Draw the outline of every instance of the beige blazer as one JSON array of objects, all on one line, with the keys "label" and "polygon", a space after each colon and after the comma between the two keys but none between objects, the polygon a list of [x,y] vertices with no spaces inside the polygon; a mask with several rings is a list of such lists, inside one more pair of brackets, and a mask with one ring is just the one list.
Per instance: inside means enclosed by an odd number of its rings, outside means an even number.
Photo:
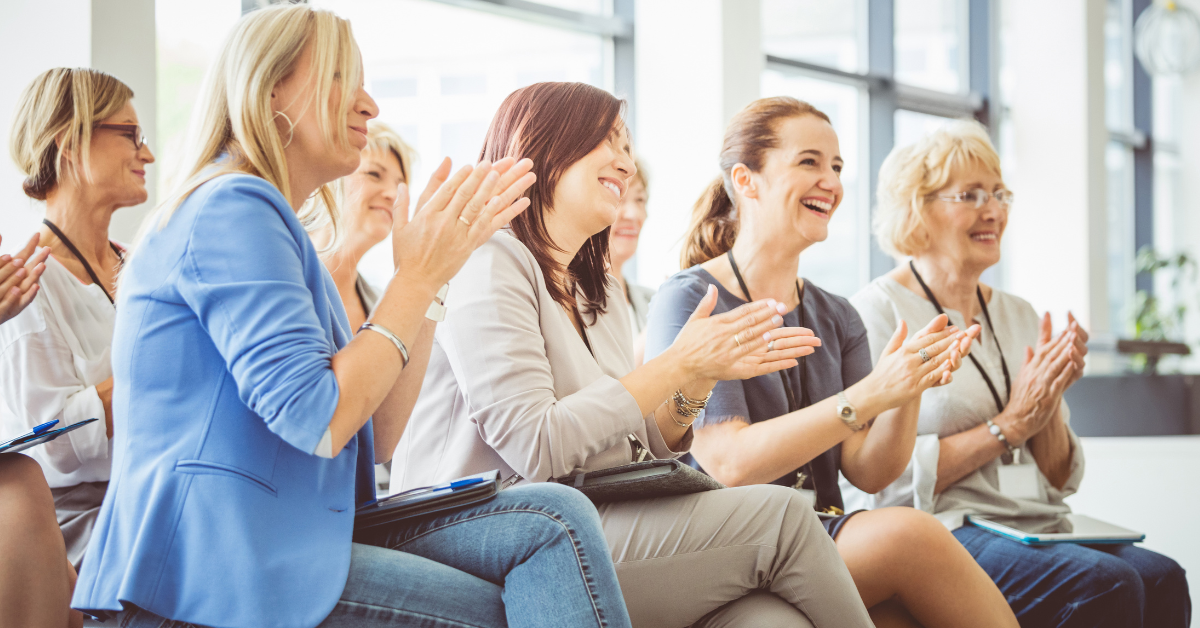
[{"label": "beige blazer", "polygon": [[529,481],[540,482],[578,470],[596,470],[632,462],[632,449],[628,436],[634,433],[656,458],[677,457],[691,446],[690,430],[676,452],[667,447],[652,416],[643,416],[632,396],[618,380],[633,369],[631,324],[619,283],[610,277],[606,311],[586,330],[594,356],[580,337],[566,311],[550,297],[542,272],[530,250],[507,231],[500,231],[474,253],[450,284],[445,321],[438,325],[424,386],[393,460],[391,490],[395,492],[499,468],[504,479],[515,473]]}]

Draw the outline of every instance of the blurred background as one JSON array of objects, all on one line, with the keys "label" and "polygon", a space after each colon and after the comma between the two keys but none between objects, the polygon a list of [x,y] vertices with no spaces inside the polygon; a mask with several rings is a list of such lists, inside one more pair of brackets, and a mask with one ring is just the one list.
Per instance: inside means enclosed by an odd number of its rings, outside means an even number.
[{"label": "blurred background", "polygon": [[[1094,339],[1087,377],[1071,390],[1074,428],[1086,438],[1089,472],[1074,508],[1148,532],[1147,546],[1171,555],[1192,571],[1192,591],[1200,590],[1200,544],[1191,532],[1200,512],[1200,381],[1200,282],[1195,267],[1200,248],[1200,26],[1200,0],[1160,3],[1139,0],[309,0],[350,19],[362,51],[367,85],[387,121],[418,151],[418,187],[443,155],[460,164],[475,160],[496,105],[515,88],[539,81],[583,81],[609,90],[628,102],[627,120],[650,179],[649,213],[637,257],[625,267],[628,276],[652,288],[678,269],[679,242],[695,199],[714,176],[725,123],[744,105],[761,96],[790,95],[810,102],[830,115],[840,137],[846,194],[827,241],[801,259],[802,275],[846,297],[897,263],[879,250],[869,231],[876,173],[887,152],[956,117],[973,117],[987,125],[1001,154],[1006,182],[1017,193],[1001,263],[984,280],[1026,299],[1062,326],[1068,309],[1086,323]],[[182,138],[204,72],[233,23],[262,0],[4,0],[0,25],[0,117],[5,145],[18,93],[35,75],[52,66],[90,66],[113,73],[134,88],[141,122],[155,155],[149,203],[117,213],[112,237],[129,242],[144,215],[171,185]],[[5,253],[36,227],[42,209],[20,192],[20,175],[7,159],[0,166],[0,229]],[[391,256],[386,241],[364,259],[361,272],[378,285],[388,280]]]}]

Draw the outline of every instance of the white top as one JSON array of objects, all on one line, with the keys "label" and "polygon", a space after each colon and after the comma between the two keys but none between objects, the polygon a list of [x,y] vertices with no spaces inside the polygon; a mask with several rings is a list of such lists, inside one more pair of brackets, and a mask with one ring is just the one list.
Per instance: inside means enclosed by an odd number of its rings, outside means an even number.
[{"label": "white top", "polygon": [[[1038,470],[1038,498],[1011,498],[999,491],[998,468],[1003,464],[999,458],[988,462],[936,496],[934,492],[941,439],[973,428],[1000,414],[983,378],[969,360],[965,360],[950,385],[931,388],[923,394],[918,422],[918,435],[909,466],[895,482],[876,495],[865,494],[843,479],[841,485],[847,510],[908,505],[935,515],[951,530],[961,527],[964,515],[1024,516],[1066,513],[1071,510],[1062,500],[1077,491],[1084,473],[1084,458],[1079,439],[1069,428],[1069,409],[1063,401],[1062,414],[1067,423],[1073,450],[1070,475],[1062,490],[1055,489]],[[981,312],[975,321],[981,324],[982,334],[970,351],[991,378],[1004,403],[1008,402],[996,341],[997,336],[1014,383],[1024,362],[1024,347],[1036,345],[1040,317],[1026,301],[994,288],[987,307],[997,330],[994,337]],[[867,329],[873,361],[877,360],[902,318],[912,334],[924,327],[938,313],[929,301],[888,277],[880,277],[851,298]],[[945,309],[951,323],[964,330],[969,326],[958,311]],[[1020,452],[1020,461],[1032,463],[1034,458],[1026,445]]]},{"label": "white top", "polygon": [[106,435],[104,408],[94,386],[112,376],[110,356],[116,310],[98,284],[84,285],[51,255],[40,281],[41,288],[33,303],[10,321],[0,326],[0,440],[7,440],[32,430],[36,425],[58,419],[58,429],[93,417],[101,420],[47,443],[24,451],[41,465],[49,485],[53,488],[73,486],[83,482],[108,481],[110,474],[111,443]]}]

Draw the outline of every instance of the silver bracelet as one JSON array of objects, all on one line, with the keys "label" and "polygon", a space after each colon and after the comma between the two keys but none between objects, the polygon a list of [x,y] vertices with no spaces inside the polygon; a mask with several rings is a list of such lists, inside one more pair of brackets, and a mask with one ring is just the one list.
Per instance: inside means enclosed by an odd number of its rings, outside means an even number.
[{"label": "silver bracelet", "polygon": [[367,321],[359,328],[359,332],[366,330],[373,331],[382,335],[393,343],[400,353],[402,360],[402,370],[406,367],[409,361],[409,354],[405,345],[401,339],[388,329],[380,325]]},{"label": "silver bracelet", "polygon": [[1015,449],[1004,434],[999,426],[995,424],[992,419],[988,419],[986,423],[988,427],[988,431],[993,435],[1006,447],[1007,451],[1011,456],[1015,450]]},{"label": "silver bracelet", "polygon": [[[675,412],[683,417],[692,419],[692,423],[699,416],[712,396],[712,390],[702,399],[692,399],[684,395],[681,390],[676,390],[673,394],[672,398],[675,404]],[[679,426],[683,428],[691,427],[691,422],[687,423],[681,422],[672,415],[672,420]]]}]

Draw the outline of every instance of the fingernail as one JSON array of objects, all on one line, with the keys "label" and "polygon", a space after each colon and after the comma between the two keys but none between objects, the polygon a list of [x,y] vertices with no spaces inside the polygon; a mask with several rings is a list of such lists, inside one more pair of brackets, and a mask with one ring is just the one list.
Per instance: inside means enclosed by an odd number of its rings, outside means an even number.
[{"label": "fingernail", "polygon": [[782,314],[786,313],[786,307],[783,303],[778,303],[775,307],[776,311],[780,314]]},{"label": "fingernail", "polygon": [[763,334],[763,340],[769,342],[771,339],[771,335],[769,331]]},{"label": "fingernail", "polygon": [[771,320],[774,324],[779,325],[783,323],[783,320],[781,316],[777,315],[773,316]]}]

